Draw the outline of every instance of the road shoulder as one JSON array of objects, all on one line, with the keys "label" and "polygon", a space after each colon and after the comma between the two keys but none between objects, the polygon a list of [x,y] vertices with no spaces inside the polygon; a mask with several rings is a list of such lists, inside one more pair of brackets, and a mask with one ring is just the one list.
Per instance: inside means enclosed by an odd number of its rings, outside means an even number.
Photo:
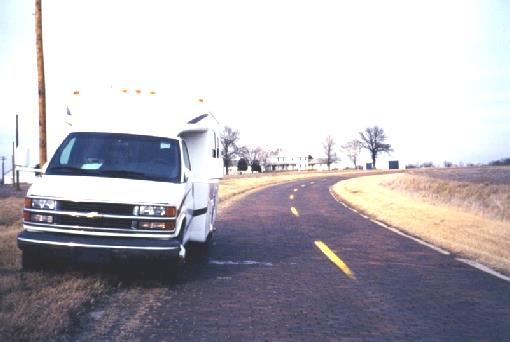
[{"label": "road shoulder", "polygon": [[339,182],[332,187],[332,192],[338,200],[376,220],[384,224],[397,229],[462,257],[490,267],[507,275],[510,274],[510,242],[507,235],[510,230],[508,223],[484,218],[445,205],[441,206],[423,202],[405,194],[384,187],[380,183],[395,175],[377,175],[350,179]]}]

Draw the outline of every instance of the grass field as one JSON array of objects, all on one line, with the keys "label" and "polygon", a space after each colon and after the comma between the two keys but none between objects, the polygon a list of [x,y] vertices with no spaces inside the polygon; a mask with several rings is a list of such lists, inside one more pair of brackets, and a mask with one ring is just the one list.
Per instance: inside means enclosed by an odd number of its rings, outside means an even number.
[{"label": "grass field", "polygon": [[510,220],[509,216],[510,202],[510,168],[480,168],[421,170],[400,174],[365,177],[340,182],[332,188],[341,200],[376,219],[455,253],[490,266],[506,274],[510,274]]},{"label": "grass field", "polygon": [[491,219],[505,221],[510,221],[510,167],[486,167],[482,168],[444,169],[413,171],[399,176],[388,182],[382,184],[396,191],[405,192],[415,198],[439,205],[445,204],[478,215]]},{"label": "grass field", "polygon": [[[81,269],[77,270],[67,269],[63,272],[22,272],[20,268],[21,254],[16,245],[16,236],[21,228],[21,216],[24,192],[14,192],[11,186],[0,186],[0,341],[21,340],[45,340],[60,337],[73,325],[74,318],[92,302],[121,286],[126,280],[120,275],[103,271]],[[345,175],[356,176],[362,174],[355,171],[345,172],[317,172],[258,174],[227,177],[220,182],[220,213],[235,199],[252,190],[278,183],[291,181],[296,179],[311,178],[327,175]],[[135,285],[144,287],[154,279],[142,279]]]}]

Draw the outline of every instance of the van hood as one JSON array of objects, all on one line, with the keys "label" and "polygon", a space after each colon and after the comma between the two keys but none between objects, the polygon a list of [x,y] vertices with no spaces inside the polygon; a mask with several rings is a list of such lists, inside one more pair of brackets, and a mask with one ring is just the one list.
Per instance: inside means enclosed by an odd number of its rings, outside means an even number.
[{"label": "van hood", "polygon": [[28,189],[27,196],[33,196],[67,200],[79,202],[100,202],[119,203],[142,204],[160,204],[174,206],[179,206],[184,196],[185,185],[165,182],[160,182],[119,178],[113,178],[82,176],[54,175],[45,175],[37,181]]}]

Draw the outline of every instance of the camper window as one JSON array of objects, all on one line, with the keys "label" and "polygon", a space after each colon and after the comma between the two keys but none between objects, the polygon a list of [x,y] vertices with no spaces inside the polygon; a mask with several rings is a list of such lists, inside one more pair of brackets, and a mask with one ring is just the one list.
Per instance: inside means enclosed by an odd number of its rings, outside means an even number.
[{"label": "camper window", "polygon": [[191,170],[191,163],[189,157],[189,155],[186,143],[183,140],[183,155],[184,163],[185,165],[188,170]]}]

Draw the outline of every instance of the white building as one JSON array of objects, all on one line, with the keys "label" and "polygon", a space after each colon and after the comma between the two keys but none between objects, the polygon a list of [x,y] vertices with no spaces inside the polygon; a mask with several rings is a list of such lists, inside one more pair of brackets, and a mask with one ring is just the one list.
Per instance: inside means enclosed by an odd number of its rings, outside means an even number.
[{"label": "white building", "polygon": [[265,171],[306,171],[310,169],[309,160],[308,155],[304,154],[293,154],[283,151],[276,155],[268,158],[264,166]]}]

